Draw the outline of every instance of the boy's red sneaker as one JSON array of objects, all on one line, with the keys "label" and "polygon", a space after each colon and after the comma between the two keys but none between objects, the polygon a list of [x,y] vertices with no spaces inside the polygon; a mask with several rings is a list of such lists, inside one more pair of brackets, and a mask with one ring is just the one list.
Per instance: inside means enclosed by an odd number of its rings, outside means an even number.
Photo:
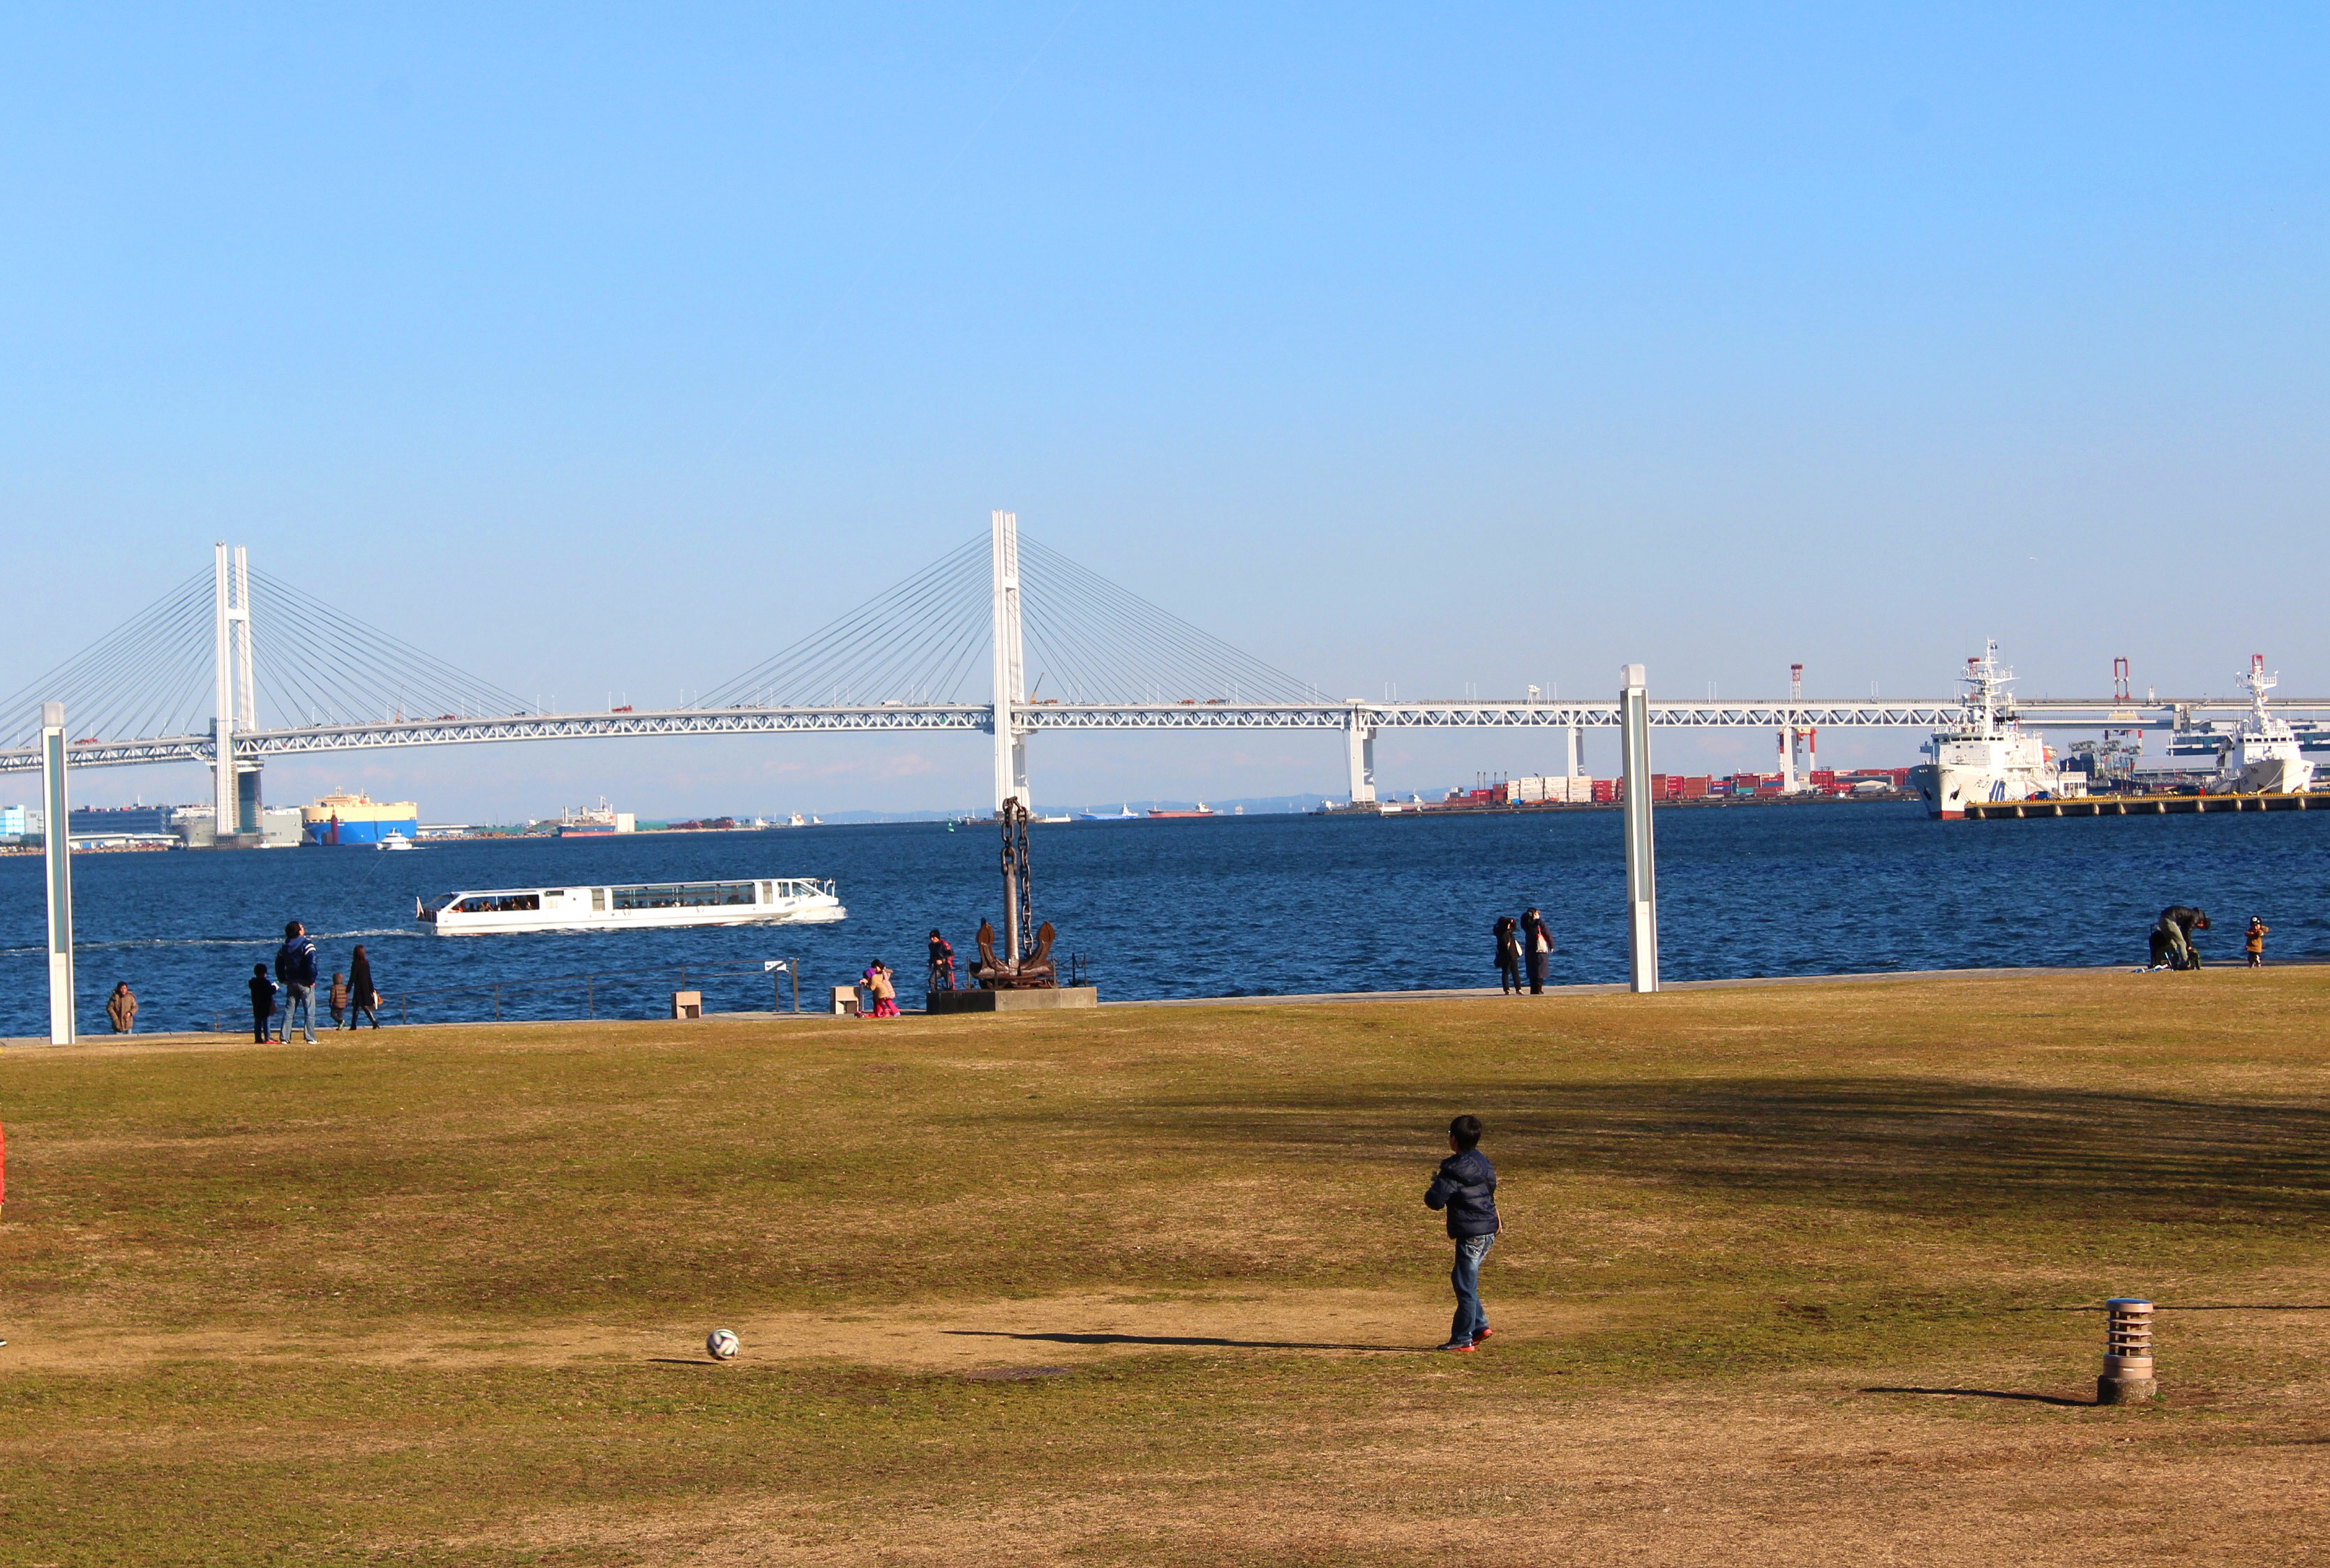
[{"label": "boy's red sneaker", "polygon": [[1475,1343],[1471,1341],[1451,1342],[1438,1348],[1444,1352],[1454,1353],[1472,1353],[1475,1348]]},{"label": "boy's red sneaker", "polygon": [[1472,1340],[1473,1346],[1476,1346],[1493,1336],[1495,1331],[1492,1328],[1485,1327],[1476,1331]]}]

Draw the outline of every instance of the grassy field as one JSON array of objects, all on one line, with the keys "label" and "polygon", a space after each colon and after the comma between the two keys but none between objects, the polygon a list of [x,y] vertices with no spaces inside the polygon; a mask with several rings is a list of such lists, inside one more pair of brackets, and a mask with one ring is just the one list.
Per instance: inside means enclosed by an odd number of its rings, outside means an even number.
[{"label": "grassy field", "polygon": [[[435,1563],[2173,1563],[2330,1560],[2330,968],[1975,978],[1612,997],[860,1022],[750,1020],[369,1032],[310,1047],[176,1042],[10,1051],[0,1062],[9,1179],[0,1251],[0,1561],[12,1564]],[[1508,1226],[1483,1278],[1497,1339],[1470,1357],[1430,1353],[1447,1328],[1446,1244],[1419,1198],[1454,1111],[1484,1116]],[[2092,1408],[2104,1297],[2128,1292],[2166,1304],[2156,1405]],[[700,1343],[715,1325],[740,1332],[744,1358],[712,1365]]]}]

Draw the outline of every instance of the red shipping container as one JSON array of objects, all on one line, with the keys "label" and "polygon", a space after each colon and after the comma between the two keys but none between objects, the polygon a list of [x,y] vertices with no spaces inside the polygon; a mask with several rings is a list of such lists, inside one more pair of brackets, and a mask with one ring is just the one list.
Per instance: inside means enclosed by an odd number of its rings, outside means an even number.
[{"label": "red shipping container", "polygon": [[1614,804],[1617,802],[1618,779],[1596,779],[1592,781],[1593,801],[1597,804]]},{"label": "red shipping container", "polygon": [[1712,779],[1706,776],[1684,777],[1681,781],[1681,798],[1691,799],[1707,798],[1710,790]]}]

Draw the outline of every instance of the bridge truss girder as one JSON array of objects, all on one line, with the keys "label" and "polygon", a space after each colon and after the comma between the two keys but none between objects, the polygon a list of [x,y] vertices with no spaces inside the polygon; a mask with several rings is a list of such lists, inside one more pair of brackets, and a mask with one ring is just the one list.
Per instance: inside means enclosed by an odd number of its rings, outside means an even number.
[{"label": "bridge truss girder", "polygon": [[[861,706],[702,709],[404,721],[237,732],[235,755],[253,760],[364,750],[508,741],[686,735],[924,732],[992,733],[995,716],[991,704],[886,704]],[[1491,703],[1071,704],[1042,702],[1015,706],[1015,728],[1021,731],[1378,731],[1386,729],[1615,728],[1620,712],[1616,703]],[[1970,711],[1956,702],[1896,703],[1653,703],[1649,722],[1657,728],[1776,730],[1785,727],[1937,730],[1965,722]],[[2174,730],[2202,716],[2239,716],[2249,704],[2232,700],[2174,700],[2133,708],[2106,701],[2031,702],[2018,710],[2020,719],[2039,727]],[[70,756],[74,768],[215,761],[215,745],[209,734],[75,743]],[[37,770],[37,751],[0,751],[0,773]],[[2330,714],[2330,700],[2276,704],[2276,713]]]}]

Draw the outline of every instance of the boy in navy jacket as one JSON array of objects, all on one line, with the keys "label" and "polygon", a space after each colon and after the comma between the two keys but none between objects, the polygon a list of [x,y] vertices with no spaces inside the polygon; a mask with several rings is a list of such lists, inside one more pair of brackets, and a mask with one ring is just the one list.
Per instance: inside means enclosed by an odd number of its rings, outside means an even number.
[{"label": "boy in navy jacket", "polygon": [[1445,1211],[1447,1234],[1456,1244],[1452,1280],[1456,1303],[1449,1340],[1440,1349],[1468,1354],[1492,1335],[1479,1299],[1479,1270],[1500,1227],[1494,1199],[1497,1178],[1492,1164],[1477,1148],[1484,1129],[1477,1115],[1457,1116],[1449,1126],[1450,1157],[1442,1162],[1424,1198],[1427,1208]]}]

